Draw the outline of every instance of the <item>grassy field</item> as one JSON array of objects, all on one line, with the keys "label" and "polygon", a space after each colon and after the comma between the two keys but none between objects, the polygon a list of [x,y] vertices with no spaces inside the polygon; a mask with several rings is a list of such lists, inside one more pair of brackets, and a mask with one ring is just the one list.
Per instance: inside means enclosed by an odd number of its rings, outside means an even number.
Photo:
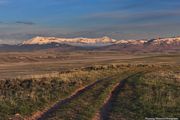
[{"label": "grassy field", "polygon": [[[6,54],[4,53],[0,53],[0,115],[0,120],[5,120],[19,118],[29,120],[43,119],[58,120],[60,119],[65,120],[98,120],[102,119],[117,120],[123,119],[128,120],[144,120],[145,117],[180,117],[180,72],[180,54],[136,54],[132,55],[128,54],[124,55],[116,52],[89,52],[85,53],[81,52],[72,53],[70,53],[10,53]],[[44,57],[39,56],[40,54]]]},{"label": "grassy field", "polygon": [[1,91],[0,100],[0,113],[1,119],[6,119],[12,117],[17,113],[22,115],[23,116],[29,116],[35,112],[44,108],[48,105],[55,102],[67,97],[72,94],[75,90],[92,83],[96,81],[107,77],[118,72],[117,69],[113,68],[113,66],[109,66],[100,67],[102,66],[98,66],[94,67],[90,67],[85,69],[79,70],[73,72],[61,73],[58,75],[49,77],[39,78],[22,79],[2,80],[0,82],[0,93]]},{"label": "grassy field", "polygon": [[117,69],[116,73],[111,74],[111,76],[101,80],[101,81],[95,84],[84,91],[77,95],[67,102],[62,104],[56,109],[52,111],[48,114],[41,118],[42,120],[47,119],[63,119],[67,120],[71,119],[80,120],[86,120],[93,119],[93,118],[95,114],[103,105],[106,98],[110,93],[115,85],[121,81],[123,79],[133,73],[126,72],[130,70],[128,68],[127,71],[126,71],[119,69]]},{"label": "grassy field", "polygon": [[162,118],[179,118],[180,116],[180,78],[179,69],[174,69],[174,67],[172,71],[172,68],[165,67],[165,68],[158,69],[154,71],[145,73],[141,73],[127,79],[124,83],[122,87],[118,89],[112,100],[112,105],[111,109],[109,113],[108,119],[113,120],[117,120],[121,119],[130,120],[134,119],[135,120],[144,120],[145,117],[149,118],[153,118],[157,117]]}]

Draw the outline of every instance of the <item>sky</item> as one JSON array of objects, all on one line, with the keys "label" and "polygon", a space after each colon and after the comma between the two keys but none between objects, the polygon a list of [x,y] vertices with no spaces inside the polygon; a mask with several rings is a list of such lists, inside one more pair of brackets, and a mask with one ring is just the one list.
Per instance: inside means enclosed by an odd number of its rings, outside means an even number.
[{"label": "sky", "polygon": [[180,36],[180,0],[0,0],[0,43],[12,43],[10,44],[18,43],[36,36],[44,36],[67,37],[90,37],[92,38],[106,36],[119,40],[122,39],[149,39],[157,37],[165,37]]}]

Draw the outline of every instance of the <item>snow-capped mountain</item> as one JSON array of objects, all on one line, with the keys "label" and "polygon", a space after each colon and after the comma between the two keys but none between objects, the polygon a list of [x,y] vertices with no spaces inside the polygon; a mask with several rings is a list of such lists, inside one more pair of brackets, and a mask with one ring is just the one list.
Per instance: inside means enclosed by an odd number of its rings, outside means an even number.
[{"label": "snow-capped mountain", "polygon": [[116,44],[111,45],[101,48],[102,50],[106,49],[104,50],[112,50],[129,52],[137,52],[135,51],[142,52],[156,52],[173,51],[171,52],[176,51],[174,52],[179,51],[180,51],[180,37],[174,37],[170,38],[160,38],[148,40],[118,40],[114,43]]},{"label": "snow-capped mountain", "polygon": [[119,44],[132,44],[136,45],[141,44],[148,44],[146,43],[153,45],[167,44],[171,45],[169,44],[180,44],[180,37],[175,37],[173,38],[160,38],[148,40],[118,40],[114,43]]},{"label": "snow-capped mountain", "polygon": [[92,44],[90,45],[103,44],[110,45],[110,44],[129,45],[144,45],[148,44],[155,45],[165,44],[169,45],[174,44],[180,44],[180,37],[168,38],[160,38],[148,40],[118,40],[112,39],[108,37],[96,38],[64,38],[48,37],[36,37],[29,40],[23,42],[22,44],[25,45],[31,45],[36,44],[40,45],[45,44],[58,43],[63,44],[78,45],[82,44],[85,45]]},{"label": "snow-capped mountain", "polygon": [[175,37],[173,38],[160,38],[154,39],[147,41],[147,43],[155,45],[159,45],[163,44],[172,45],[170,44],[176,45],[180,45],[180,37]]},{"label": "snow-capped mountain", "polygon": [[13,45],[0,45],[0,51],[23,51],[42,50],[55,50],[62,51],[66,50],[70,51],[79,50],[113,50],[123,52],[176,52],[180,52],[180,37],[164,38],[160,38],[148,40],[115,40],[108,37],[96,38],[66,38],[46,37],[36,37],[21,43],[23,44]]},{"label": "snow-capped mountain", "polygon": [[26,45],[38,44],[40,45],[44,44],[57,43],[75,45],[108,45],[113,43],[117,40],[112,39],[108,37],[96,38],[64,38],[48,37],[36,37],[34,38],[33,38],[27,41],[25,41],[21,44]]}]

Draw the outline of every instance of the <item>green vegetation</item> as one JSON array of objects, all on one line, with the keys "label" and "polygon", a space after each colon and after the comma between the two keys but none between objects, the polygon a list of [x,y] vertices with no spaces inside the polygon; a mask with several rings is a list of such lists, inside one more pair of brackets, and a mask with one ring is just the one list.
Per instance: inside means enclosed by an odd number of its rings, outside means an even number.
[{"label": "green vegetation", "polygon": [[[118,83],[119,83],[119,81],[123,79],[122,77],[118,76],[114,77],[110,77],[106,78],[92,86],[92,87],[81,93],[70,101],[66,103],[61,105],[57,110],[55,110],[50,114],[44,118],[42,119],[48,119],[54,120],[58,119],[71,120],[69,119],[76,120],[90,120],[94,117],[95,113],[99,110],[104,103],[105,100],[112,90],[114,85]],[[124,76],[123,74],[122,76]]]},{"label": "green vegetation", "polygon": [[[96,81],[97,80],[102,79],[108,76],[115,71],[112,67],[107,69],[91,70],[80,70],[73,72],[59,74],[59,76],[47,78],[31,79],[27,79],[23,80],[19,79],[11,80],[1,80],[0,83],[0,115],[0,119],[4,120],[9,118],[13,116],[17,113],[23,116],[31,115],[33,112],[37,111],[46,107],[48,107],[48,105],[67,97],[72,94],[75,90],[92,83]],[[110,71],[112,72],[107,72]]]},{"label": "green vegetation", "polygon": [[180,84],[179,73],[176,71],[170,71],[173,69],[168,69],[167,65],[165,67],[157,69],[156,71],[138,74],[126,80],[125,83],[122,88],[120,88],[114,97],[112,101],[112,107],[109,115],[109,119],[112,120],[118,120],[123,118],[129,120],[144,120],[146,116],[147,117],[151,118],[156,117],[164,118],[169,117],[175,117],[179,118],[180,116]]},{"label": "green vegetation", "polygon": [[[130,120],[144,120],[145,117],[180,117],[180,72],[180,67],[177,65],[149,65],[139,64],[137,65],[128,64],[124,65],[109,65],[105,66],[99,65],[78,69],[74,69],[74,71],[65,72],[54,75],[25,79],[9,79],[0,81],[0,120],[6,120],[14,117],[17,113],[24,117],[31,116],[38,111],[43,111],[46,107],[53,111],[44,114],[43,119],[48,119],[55,120],[59,119],[68,120],[70,119],[75,120],[92,120],[98,112],[102,118],[102,114],[100,112],[108,98],[111,97],[109,102],[109,108],[104,108],[107,114],[108,119],[113,120],[125,119]],[[56,103],[59,103],[55,109],[51,109],[52,105]],[[75,95],[71,96],[75,91],[79,91]],[[61,103],[65,98],[66,102]],[[119,83],[121,85],[115,88]]]},{"label": "green vegetation", "polygon": [[[115,85],[116,86],[119,85],[120,82],[130,76],[137,73],[138,72],[148,68],[150,67],[145,65],[133,66],[129,65],[125,67],[127,68],[121,69],[116,69],[116,71],[108,71],[111,73],[111,77],[108,77],[97,83],[79,94],[73,98],[69,101],[60,105],[59,106],[57,109],[53,110],[48,114],[42,117],[41,119],[44,120],[55,120],[59,119],[68,120],[72,119],[73,120],[92,120],[95,115],[101,108],[104,104],[104,103],[113,90]],[[103,66],[96,68],[96,70],[99,69],[108,69],[104,66]],[[115,69],[118,66],[114,66]]]}]

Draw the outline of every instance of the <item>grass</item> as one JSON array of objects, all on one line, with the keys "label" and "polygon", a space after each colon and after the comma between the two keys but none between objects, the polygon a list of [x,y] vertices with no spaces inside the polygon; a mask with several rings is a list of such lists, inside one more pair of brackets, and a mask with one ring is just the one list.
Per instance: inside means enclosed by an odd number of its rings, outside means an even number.
[{"label": "grass", "polygon": [[23,116],[27,116],[32,114],[34,112],[44,108],[50,104],[67,97],[75,91],[75,90],[92,83],[99,79],[101,79],[109,75],[111,73],[107,71],[113,71],[111,72],[115,71],[111,69],[102,69],[100,70],[78,70],[74,72],[64,73],[58,75],[57,77],[43,78],[34,79],[36,78],[26,79],[4,80],[0,80],[0,93],[1,91],[0,100],[0,115],[2,120],[7,119],[14,116],[17,113]]},{"label": "grass", "polygon": [[[95,115],[101,108],[104,104],[104,102],[108,97],[113,90],[115,85],[119,84],[122,80],[131,75],[137,73],[135,72],[141,71],[146,68],[147,68],[147,66],[143,66],[139,65],[141,66],[136,66],[128,67],[125,69],[117,69],[116,72],[114,72],[110,71],[113,73],[112,76],[102,80],[102,81],[96,84],[90,88],[85,91],[81,93],[77,96],[66,103],[60,105],[59,107],[49,114],[42,118],[44,120],[55,120],[59,119],[68,120],[72,119],[73,120],[91,120]],[[103,67],[98,67],[101,68]]]},{"label": "grass", "polygon": [[147,117],[151,118],[156,117],[164,118],[171,117],[175,117],[179,118],[180,116],[180,81],[178,77],[177,79],[176,73],[167,68],[168,67],[162,68],[152,72],[144,73],[139,74],[130,78],[126,80],[126,82],[123,87],[122,87],[114,98],[113,98],[111,111],[110,111],[109,115],[109,119],[112,120],[126,119],[127,120],[144,120],[146,116]]},{"label": "grass", "polygon": [[[137,120],[144,120],[145,117],[180,117],[179,110],[180,112],[180,85],[179,74],[180,68],[178,65],[174,66],[168,65],[149,65],[139,64],[137,65],[128,64],[124,65],[107,65],[105,66],[99,65],[77,69],[73,71],[58,73],[52,75],[38,76],[30,78],[12,79],[0,80],[0,120],[5,120],[14,117],[14,115],[18,113],[23,117],[30,116],[37,111],[49,107],[56,102],[68,97],[75,91],[80,88],[84,87],[93,83],[99,80],[102,80],[97,83],[77,96],[61,106],[47,117],[46,119],[67,119],[88,120],[92,119],[95,115],[103,106],[104,102],[111,92],[116,84],[120,83],[123,80],[124,84],[112,98],[112,106],[109,112],[109,119],[114,120],[119,120],[120,118]],[[137,73],[137,74],[132,76],[130,75]],[[124,79],[128,77],[128,79]]]},{"label": "grass", "polygon": [[74,98],[70,101],[66,103],[61,105],[58,109],[54,111],[46,117],[42,119],[47,120],[55,120],[59,119],[68,120],[72,119],[73,120],[91,120],[99,109],[103,106],[104,102],[107,97],[111,92],[113,90],[113,86],[114,86],[130,74],[130,73],[121,71],[121,72],[118,73],[118,76],[116,73],[113,77],[109,77],[104,79],[100,82],[96,84],[89,89],[85,91],[78,96]]}]

